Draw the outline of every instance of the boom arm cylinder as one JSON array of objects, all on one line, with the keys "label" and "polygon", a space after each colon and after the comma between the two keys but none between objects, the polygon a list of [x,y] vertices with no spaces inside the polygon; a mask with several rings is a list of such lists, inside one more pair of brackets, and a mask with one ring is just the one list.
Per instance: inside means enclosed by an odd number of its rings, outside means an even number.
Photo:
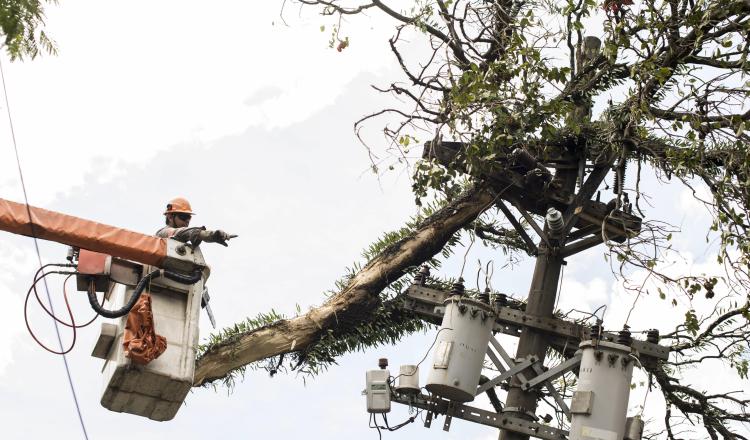
[{"label": "boom arm cylinder", "polygon": [[160,238],[48,210],[10,201],[0,198],[0,230],[52,241],[154,266],[162,267],[167,255],[167,244],[165,239]]}]

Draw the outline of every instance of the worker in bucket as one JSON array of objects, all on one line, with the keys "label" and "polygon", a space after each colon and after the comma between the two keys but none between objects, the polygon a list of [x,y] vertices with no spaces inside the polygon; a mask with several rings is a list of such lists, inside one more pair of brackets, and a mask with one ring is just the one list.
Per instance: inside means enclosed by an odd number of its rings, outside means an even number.
[{"label": "worker in bucket", "polygon": [[190,227],[189,224],[194,213],[189,202],[185,198],[177,197],[168,202],[164,213],[166,225],[157,232],[156,236],[163,238],[171,238],[183,242],[189,242],[194,245],[198,245],[202,242],[218,243],[224,246],[228,246],[227,241],[238,236],[229,234],[221,230],[208,230],[204,227]]}]

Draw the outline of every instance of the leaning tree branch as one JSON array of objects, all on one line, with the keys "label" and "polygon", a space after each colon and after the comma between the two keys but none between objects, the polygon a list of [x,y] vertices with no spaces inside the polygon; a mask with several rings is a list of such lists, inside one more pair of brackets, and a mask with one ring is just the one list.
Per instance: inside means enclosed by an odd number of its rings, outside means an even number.
[{"label": "leaning tree branch", "polygon": [[256,361],[282,354],[307,350],[329,331],[350,325],[354,325],[366,319],[380,302],[380,292],[406,273],[407,269],[424,263],[442,250],[445,245],[458,230],[475,220],[480,214],[493,205],[497,197],[491,190],[482,185],[475,185],[454,201],[424,220],[412,234],[385,249],[350,279],[346,287],[323,304],[298,317],[280,320],[269,325],[239,334],[209,348],[196,362],[194,386],[201,386],[225,377],[234,370]]}]

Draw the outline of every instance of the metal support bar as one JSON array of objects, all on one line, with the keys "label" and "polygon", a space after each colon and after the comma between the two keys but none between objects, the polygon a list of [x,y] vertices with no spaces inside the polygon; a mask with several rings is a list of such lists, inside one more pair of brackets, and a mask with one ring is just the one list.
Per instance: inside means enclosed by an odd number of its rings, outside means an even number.
[{"label": "metal support bar", "polygon": [[545,440],[566,440],[569,435],[568,431],[558,429],[538,423],[503,414],[485,410],[441,399],[435,400],[421,394],[413,397],[393,393],[391,398],[394,402],[419,408],[429,411],[426,421],[432,421],[432,414],[450,414],[451,419],[456,418],[488,426],[535,437]]},{"label": "metal support bar", "polygon": [[536,245],[526,232],[525,230],[502,200],[498,200],[496,204],[519,234],[529,249],[532,251],[533,255],[538,255],[538,249]]},{"label": "metal support bar", "polygon": [[549,333],[574,338],[581,338],[586,330],[581,325],[556,318],[552,318],[530,315],[520,310],[513,309],[508,307],[502,307],[497,310],[497,321],[508,322],[520,326],[529,327]]},{"label": "metal support bar", "polygon": [[506,363],[508,365],[513,365],[515,362],[508,354],[494,337],[490,337],[490,343],[493,347],[500,355]]},{"label": "metal support bar", "polygon": [[522,387],[525,390],[531,389],[544,382],[553,380],[561,376],[579,364],[581,360],[581,354],[567,360],[556,367],[541,373],[523,384]]},{"label": "metal support bar", "polygon": [[451,424],[454,412],[455,412],[455,403],[453,402],[448,403],[448,408],[446,412],[443,428],[444,431],[449,431]]},{"label": "metal support bar", "polygon": [[536,222],[524,208],[520,206],[520,204],[510,200],[514,206],[539,236],[545,243],[549,247],[551,247],[546,233],[540,227]]},{"label": "metal support bar", "polygon": [[593,195],[610,170],[610,164],[603,166],[597,166],[592,170],[584,183],[576,195],[573,201],[567,208],[563,216],[565,223],[564,230],[562,236],[565,237],[570,231],[576,223],[579,213],[583,211],[589,204]]},{"label": "metal support bar", "polygon": [[504,372],[506,371],[506,368],[502,364],[497,356],[492,350],[489,346],[487,349],[487,354],[488,356],[499,371]]},{"label": "metal support bar", "polygon": [[600,244],[603,242],[603,238],[601,234],[596,234],[592,236],[565,245],[563,249],[560,252],[561,257],[565,258],[583,251]]},{"label": "metal support bar", "polygon": [[[544,385],[549,394],[551,395],[565,415],[570,422],[571,418],[571,413],[569,408],[565,402],[563,398],[557,391],[554,387],[551,382],[545,381]],[[538,363],[533,365],[533,367],[538,374],[544,373],[542,367]]]},{"label": "metal support bar", "polygon": [[568,234],[567,241],[570,242],[584,237],[591,234],[599,234],[600,236],[601,230],[601,225],[589,225],[581,228]]},{"label": "metal support bar", "polygon": [[[556,390],[552,384],[547,379],[545,386],[550,395],[552,395],[560,408],[570,420],[570,411],[564,400]],[[498,351],[508,365],[512,365],[514,362],[501,346],[497,340],[493,336],[490,340],[491,345]],[[520,382],[523,389],[526,390],[532,387],[526,386],[529,383],[522,371],[519,371],[516,375]],[[532,368],[536,370],[538,374],[545,374],[540,364],[534,359],[529,359],[533,361]],[[576,364],[580,362],[580,356],[572,358],[577,360]],[[536,379],[536,378],[531,379],[532,381]],[[541,382],[546,380],[543,379]]]},{"label": "metal support bar", "polygon": [[500,375],[488,381],[479,387],[476,392],[477,395],[482,393],[495,386],[501,382],[518,373],[527,368],[532,367],[532,362],[527,359],[510,366],[507,370],[503,371]]},{"label": "metal support bar", "polygon": [[[509,307],[495,307],[497,316],[494,331],[518,337],[518,328],[530,327],[547,333],[550,337],[550,343],[559,349],[565,348],[571,355],[577,348],[579,343],[590,338],[589,329],[576,323],[553,317],[547,318],[528,314],[523,311]],[[441,309],[444,301],[448,298],[448,293],[441,290],[417,285],[411,285],[403,302],[403,308],[412,311],[423,319],[432,322],[441,322],[443,315]],[[647,358],[668,360],[670,351],[669,347],[640,340],[633,340],[632,346],[639,354],[644,362]],[[508,366],[515,363],[493,337],[490,342]],[[604,332],[602,339],[608,341],[616,341],[617,333]]]}]

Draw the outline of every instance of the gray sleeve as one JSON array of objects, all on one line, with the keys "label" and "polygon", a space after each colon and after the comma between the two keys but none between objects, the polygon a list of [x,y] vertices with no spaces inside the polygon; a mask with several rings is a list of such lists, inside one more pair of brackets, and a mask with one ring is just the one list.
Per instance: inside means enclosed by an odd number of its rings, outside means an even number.
[{"label": "gray sleeve", "polygon": [[156,232],[156,236],[163,238],[171,238],[184,243],[187,242],[196,243],[200,243],[200,233],[205,230],[205,227],[189,227],[177,228],[165,227]]}]

